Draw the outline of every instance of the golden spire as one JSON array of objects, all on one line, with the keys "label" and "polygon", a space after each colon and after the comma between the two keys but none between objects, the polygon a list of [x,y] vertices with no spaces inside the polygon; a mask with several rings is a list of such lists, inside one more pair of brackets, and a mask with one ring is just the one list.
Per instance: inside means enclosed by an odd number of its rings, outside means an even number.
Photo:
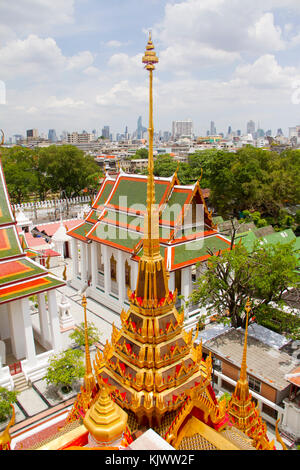
[{"label": "golden spire", "polygon": [[155,53],[150,31],[149,38],[146,48],[145,54],[142,59],[142,61],[145,65],[145,69],[149,71],[149,126],[148,130],[149,138],[148,172],[147,189],[147,214],[145,218],[145,228],[144,237],[148,242],[144,244],[144,252],[150,256],[154,254],[154,249],[156,252],[159,248],[157,243],[153,243],[152,238],[158,238],[158,233],[154,233],[154,231],[158,225],[158,221],[154,220],[157,211],[155,209],[155,189],[154,180],[153,141],[154,130],[153,117],[153,71],[156,69],[154,64],[158,63],[158,58]]},{"label": "golden spire", "polygon": [[87,302],[86,298],[83,294],[82,301],[82,305],[84,309],[84,320],[85,342],[85,374],[84,379],[85,391],[90,394],[95,385],[95,381],[94,376],[92,370],[90,355],[89,346],[88,335],[87,314],[86,312]]},{"label": "golden spire", "polygon": [[246,316],[246,322],[245,329],[244,344],[242,361],[241,366],[240,376],[240,380],[244,382],[247,381],[247,343],[248,331],[249,313],[251,310],[251,305],[249,297],[248,299],[245,306]]}]

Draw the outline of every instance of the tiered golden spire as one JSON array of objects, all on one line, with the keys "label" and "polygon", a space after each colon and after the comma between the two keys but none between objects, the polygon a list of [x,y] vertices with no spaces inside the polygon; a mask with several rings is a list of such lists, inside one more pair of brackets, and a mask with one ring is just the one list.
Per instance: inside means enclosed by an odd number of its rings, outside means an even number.
[{"label": "tiered golden spire", "polygon": [[239,380],[238,380],[230,401],[228,405],[228,412],[235,426],[253,440],[253,444],[257,449],[264,450],[270,450],[274,449],[274,441],[270,442],[267,436],[267,429],[266,425],[262,419],[259,411],[249,391],[249,386],[247,376],[247,344],[248,332],[249,314],[251,310],[251,303],[248,298],[245,308],[246,314],[246,321],[244,341],[243,354]]},{"label": "tiered golden spire", "polygon": [[87,314],[87,301],[85,296],[83,295],[82,301],[82,305],[84,309],[84,321],[85,343],[85,367],[84,386],[87,393],[90,394],[94,388],[95,386],[95,379],[92,371],[92,367],[91,363],[89,345],[88,331]]},{"label": "tiered golden spire", "polygon": [[159,423],[165,413],[178,409],[186,398],[186,390],[206,380],[208,374],[204,362],[202,366],[203,377],[200,372],[201,356],[201,345],[194,347],[191,334],[184,334],[183,328],[184,314],[178,313],[175,306],[177,292],[170,292],[168,286],[168,278],[164,259],[160,252],[159,227],[159,216],[155,201],[155,190],[153,168],[153,72],[158,61],[150,33],[145,53],[142,60],[149,75],[149,151],[147,189],[147,209],[145,215],[143,253],[140,259],[136,289],[133,293],[128,289],[130,309],[121,313],[122,329],[113,328],[111,343],[106,344],[103,351],[96,356],[95,367],[96,373],[100,375],[114,387],[113,397],[119,405],[134,412],[139,422]]}]

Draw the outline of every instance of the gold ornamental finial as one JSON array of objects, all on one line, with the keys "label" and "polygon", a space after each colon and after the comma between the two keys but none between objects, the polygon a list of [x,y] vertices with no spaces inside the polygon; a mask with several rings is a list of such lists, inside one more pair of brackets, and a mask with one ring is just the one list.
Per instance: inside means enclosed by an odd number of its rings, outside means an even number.
[{"label": "gold ornamental finial", "polygon": [[249,314],[251,310],[251,303],[249,298],[248,297],[245,308],[246,314],[246,321],[245,330],[244,343],[243,356],[241,365],[240,378],[241,381],[247,381],[247,362],[246,364],[247,356],[247,346],[248,328]]},{"label": "gold ornamental finial", "polygon": [[82,300],[82,305],[84,309],[84,320],[85,342],[85,373],[84,380],[85,390],[90,393],[92,390],[95,384],[95,380],[92,371],[91,361],[89,347],[88,335],[87,314],[86,312],[87,302],[85,295],[83,295]]}]

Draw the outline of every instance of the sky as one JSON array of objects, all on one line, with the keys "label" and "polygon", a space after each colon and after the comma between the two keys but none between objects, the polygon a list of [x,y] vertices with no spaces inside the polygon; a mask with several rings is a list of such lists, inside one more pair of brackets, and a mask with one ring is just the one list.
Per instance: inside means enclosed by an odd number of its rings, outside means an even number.
[{"label": "sky", "polygon": [[138,116],[142,116],[146,128],[148,117],[148,75],[141,62],[150,29],[159,61],[155,72],[154,87],[154,116],[155,130],[171,131],[173,120],[193,119],[196,135],[205,135],[210,126],[210,121],[214,121],[218,132],[226,132],[229,126],[245,134],[247,121],[251,119],[263,129],[275,132],[281,127],[287,136],[288,128],[300,124],[300,0],[127,0],[0,0],[0,126],[7,136],[26,133],[26,129],[37,128],[40,133],[48,133],[48,129],[55,128],[58,135],[64,130],[69,131],[96,130],[99,135],[103,126],[108,124],[112,133],[123,133],[127,125],[130,133],[136,129]]}]

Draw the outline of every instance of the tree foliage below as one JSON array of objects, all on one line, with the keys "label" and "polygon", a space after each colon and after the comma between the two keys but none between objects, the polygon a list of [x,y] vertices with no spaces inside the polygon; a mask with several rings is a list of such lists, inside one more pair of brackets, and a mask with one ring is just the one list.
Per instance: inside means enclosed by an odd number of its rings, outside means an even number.
[{"label": "tree foliage below", "polygon": [[245,314],[244,309],[248,298],[255,299],[252,308],[252,316],[255,316],[257,311],[273,302],[283,303],[282,298],[286,289],[299,286],[299,277],[296,271],[298,264],[298,259],[293,249],[294,242],[285,245],[279,244],[267,246],[262,246],[257,242],[250,255],[242,244],[235,245],[231,250],[211,256],[207,264],[207,268],[197,281],[196,287],[189,300],[194,304],[198,304],[202,307],[206,307],[209,313],[216,313],[220,321],[230,324],[234,327],[245,326]]},{"label": "tree foliage below", "polygon": [[14,391],[10,391],[4,387],[0,387],[0,422],[4,422],[7,418],[11,417],[12,411],[11,404],[14,404],[17,400],[17,394],[20,392]]},{"label": "tree foliage below", "polygon": [[[200,151],[188,156],[187,162],[180,163],[178,173],[181,184],[190,184],[201,179],[201,188],[211,188],[210,205],[224,218],[238,215],[245,210],[260,212],[262,219],[269,218],[268,223],[273,220],[276,224],[284,215],[281,210],[288,204],[298,204],[300,200],[300,150],[286,150],[280,154],[274,151],[268,151],[247,146],[234,152],[216,149]],[[169,154],[156,157],[154,172],[156,176],[170,176],[175,172],[178,163]]]},{"label": "tree foliage below", "polygon": [[83,377],[85,372],[85,367],[82,360],[83,355],[82,351],[78,350],[68,350],[61,353],[52,355],[50,359],[49,364],[45,378],[47,385],[52,384],[59,387],[65,387],[70,388],[75,381]]},{"label": "tree foliage below", "polygon": [[27,201],[30,195],[34,194],[36,199],[44,200],[49,193],[55,194],[59,193],[63,197],[71,198],[79,195],[84,189],[93,192],[98,189],[99,183],[99,179],[102,173],[92,156],[85,156],[83,151],[71,145],[64,145],[60,146],[52,145],[46,148],[31,149],[15,146],[11,148],[4,148],[1,150],[3,167],[9,194],[14,203],[21,203]]}]

